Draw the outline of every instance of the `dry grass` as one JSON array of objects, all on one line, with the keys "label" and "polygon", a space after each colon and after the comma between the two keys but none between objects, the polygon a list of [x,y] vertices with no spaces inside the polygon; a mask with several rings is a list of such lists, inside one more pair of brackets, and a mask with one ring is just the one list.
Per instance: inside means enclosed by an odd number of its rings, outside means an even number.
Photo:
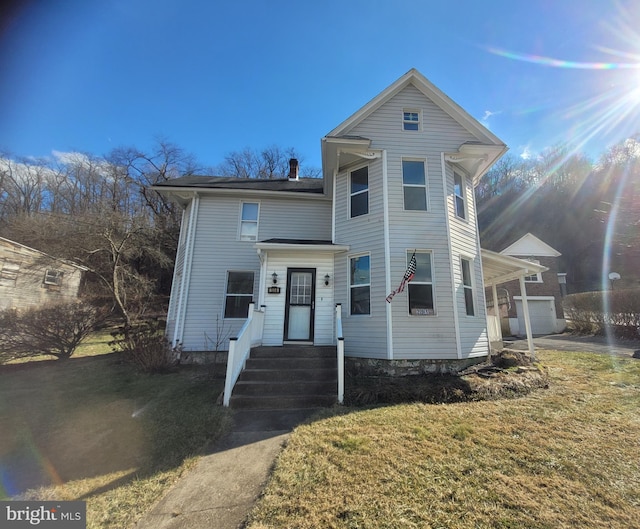
[{"label": "dry grass", "polygon": [[640,361],[588,354],[549,352],[539,354],[551,377],[550,387],[516,399],[448,404],[406,404],[359,411],[351,410],[299,427],[293,434],[248,525],[250,529],[283,528],[454,528],[458,529],[499,528],[555,529],[575,527],[625,529],[640,527]]},{"label": "dry grass", "polygon": [[88,528],[123,528],[131,526],[193,462],[204,444],[215,440],[230,426],[228,412],[214,405],[222,383],[211,378],[206,367],[183,368],[166,375],[144,375],[121,363],[118,354],[104,354],[106,337],[102,336],[86,344],[85,356],[61,362],[56,360],[0,366],[0,499],[22,494],[24,498],[87,501]]}]

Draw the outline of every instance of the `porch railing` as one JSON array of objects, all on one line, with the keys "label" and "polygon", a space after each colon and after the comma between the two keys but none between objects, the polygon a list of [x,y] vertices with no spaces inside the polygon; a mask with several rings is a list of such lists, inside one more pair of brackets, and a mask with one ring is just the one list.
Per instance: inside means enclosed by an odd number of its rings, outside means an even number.
[{"label": "porch railing", "polygon": [[338,403],[343,405],[344,397],[344,341],[342,325],[342,311],[341,304],[336,304],[335,326],[336,332],[337,356],[337,370],[338,374],[337,379]]},{"label": "porch railing", "polygon": [[262,343],[264,316],[264,306],[259,310],[255,310],[255,304],[250,302],[247,320],[236,337],[230,339],[229,345],[223,402],[224,407],[228,407],[230,403],[231,394],[240,374],[244,368],[252,347],[261,345]]}]

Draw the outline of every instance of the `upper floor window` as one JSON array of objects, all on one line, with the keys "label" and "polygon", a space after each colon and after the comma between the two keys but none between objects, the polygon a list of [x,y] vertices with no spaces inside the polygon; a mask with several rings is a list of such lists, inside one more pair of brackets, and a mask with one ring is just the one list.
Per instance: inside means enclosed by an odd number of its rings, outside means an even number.
[{"label": "upper floor window", "polygon": [[403,112],[403,130],[412,131],[416,131],[420,130],[420,111],[413,109],[404,109]]},{"label": "upper floor window", "polygon": [[45,273],[44,284],[47,285],[59,286],[62,284],[63,272],[58,270],[51,269],[47,269]]},{"label": "upper floor window", "polygon": [[259,203],[247,202],[243,202],[241,206],[240,240],[249,241],[256,241],[258,232]]},{"label": "upper floor window", "polygon": [[253,300],[254,275],[254,271],[227,271],[227,282],[225,298],[225,307],[224,318],[246,318],[248,315],[249,304]]},{"label": "upper floor window", "polygon": [[457,172],[454,172],[454,188],[455,206],[455,210],[456,216],[462,219],[467,219],[466,210],[466,191],[465,180],[464,176]]},{"label": "upper floor window", "polygon": [[354,315],[359,314],[370,314],[370,255],[363,255],[350,258],[350,314]]},{"label": "upper floor window", "polygon": [[[432,255],[430,251],[415,251],[416,265],[416,271],[413,278],[407,285],[408,290],[409,310],[409,315],[434,315],[435,311],[433,285],[432,260]],[[407,252],[406,260],[408,268],[413,252]]]},{"label": "upper floor window", "polygon": [[[535,283],[541,283],[543,282],[542,277],[540,273],[535,273],[524,277],[524,281],[526,282]],[[541,261],[532,259],[527,259],[527,261],[534,263],[539,265]]]},{"label": "upper floor window", "polygon": [[368,167],[366,166],[351,172],[350,177],[350,214],[351,218],[363,215],[368,214],[369,210],[369,195],[368,172]]},{"label": "upper floor window", "polygon": [[418,210],[427,211],[426,179],[425,172],[425,165],[424,161],[402,160],[402,169],[404,200],[404,210]]},{"label": "upper floor window", "polygon": [[475,315],[473,290],[472,275],[472,264],[470,260],[465,258],[461,258],[462,278],[465,302],[466,314],[473,317]]}]

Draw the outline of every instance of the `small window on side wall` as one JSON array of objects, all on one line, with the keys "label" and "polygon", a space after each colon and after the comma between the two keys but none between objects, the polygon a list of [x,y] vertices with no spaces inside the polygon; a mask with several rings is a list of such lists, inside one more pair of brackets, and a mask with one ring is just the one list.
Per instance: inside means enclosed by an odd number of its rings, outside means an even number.
[{"label": "small window on side wall", "polygon": [[224,318],[247,318],[249,305],[253,299],[254,277],[254,272],[250,271],[228,271],[226,292],[225,299],[225,309]]},{"label": "small window on side wall", "polygon": [[[526,282],[533,283],[541,283],[543,282],[542,277],[540,273],[535,273],[524,277],[524,281]],[[535,264],[540,264],[539,260],[532,259],[528,259],[526,260]]]},{"label": "small window on side wall", "polygon": [[61,286],[63,276],[63,272],[59,270],[47,269],[45,273],[44,280],[45,285],[57,286]]},{"label": "small window on side wall", "polygon": [[403,109],[403,130],[408,131],[420,131],[420,114],[419,110],[415,109]]}]

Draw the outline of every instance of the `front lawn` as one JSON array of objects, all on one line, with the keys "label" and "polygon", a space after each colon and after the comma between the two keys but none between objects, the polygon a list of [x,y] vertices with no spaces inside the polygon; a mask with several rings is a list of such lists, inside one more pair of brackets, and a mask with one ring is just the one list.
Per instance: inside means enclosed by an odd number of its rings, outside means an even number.
[{"label": "front lawn", "polygon": [[228,411],[214,404],[222,388],[222,382],[213,378],[208,367],[184,367],[167,375],[146,375],[135,372],[131,366],[122,364],[118,353],[106,354],[106,336],[99,336],[67,361],[36,361],[0,366],[0,499],[20,495],[24,499],[87,500],[88,528],[122,528],[131,526],[195,460],[204,445],[215,440],[228,429],[230,422]]},{"label": "front lawn", "polygon": [[407,404],[363,410],[347,410],[298,428],[292,435],[260,502],[251,514],[249,529],[358,528],[474,529],[491,528],[554,529],[565,527],[627,529],[640,526],[640,361],[601,355],[544,351],[539,356],[550,372],[551,386],[517,399],[449,404]]}]

